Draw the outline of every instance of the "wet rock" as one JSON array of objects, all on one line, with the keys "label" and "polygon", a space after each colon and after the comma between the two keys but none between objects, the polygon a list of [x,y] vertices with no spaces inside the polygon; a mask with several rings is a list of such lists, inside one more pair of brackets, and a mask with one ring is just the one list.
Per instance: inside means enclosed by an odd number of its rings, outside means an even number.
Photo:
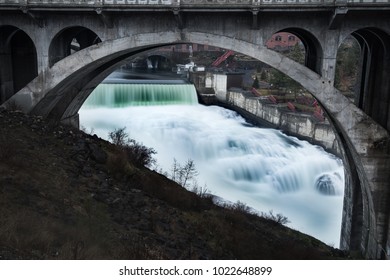
[{"label": "wet rock", "polygon": [[327,195],[336,195],[336,190],[332,180],[330,176],[326,174],[321,176],[317,179],[317,180],[315,185],[317,190],[322,194]]}]

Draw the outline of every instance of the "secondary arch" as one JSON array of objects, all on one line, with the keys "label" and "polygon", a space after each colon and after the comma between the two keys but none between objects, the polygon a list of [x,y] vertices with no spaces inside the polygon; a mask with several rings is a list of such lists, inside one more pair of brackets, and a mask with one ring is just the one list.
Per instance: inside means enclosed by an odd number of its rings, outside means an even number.
[{"label": "secondary arch", "polygon": [[304,65],[313,71],[319,74],[321,73],[322,65],[323,50],[319,41],[313,34],[306,30],[301,28],[296,28],[292,27],[290,28],[286,28],[279,31],[276,33],[282,32],[286,32],[295,35],[302,43],[305,49],[305,58]]},{"label": "secondary arch", "polygon": [[97,43],[101,42],[101,40],[97,34],[91,30],[85,27],[79,26],[74,26],[72,27],[68,27],[60,31],[53,39],[50,44],[49,51],[49,67],[52,67],[55,63],[68,56],[75,52],[79,51]]},{"label": "secondary arch", "polygon": [[3,65],[0,68],[0,104],[4,103],[7,100],[14,94],[25,86],[38,75],[37,62],[37,57],[36,48],[31,38],[27,34],[27,33],[17,27],[9,25],[0,26],[0,65]]},{"label": "secondary arch", "polygon": [[390,34],[378,28],[363,28],[352,32],[352,35],[358,42],[360,46],[361,52],[359,67],[358,83],[356,97],[356,104],[361,109],[389,131],[390,131],[390,117],[388,114],[390,107],[390,84],[388,74],[390,71]]}]

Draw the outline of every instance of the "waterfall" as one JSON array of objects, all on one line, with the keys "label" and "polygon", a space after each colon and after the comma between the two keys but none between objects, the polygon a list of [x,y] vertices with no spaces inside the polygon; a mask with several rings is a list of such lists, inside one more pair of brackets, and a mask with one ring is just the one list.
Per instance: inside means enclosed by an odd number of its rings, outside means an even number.
[{"label": "waterfall", "polygon": [[341,160],[326,152],[321,148],[288,136],[277,130],[253,127],[235,112],[216,106],[204,106],[197,104],[195,91],[188,89],[192,85],[186,85],[184,90],[178,85],[170,85],[175,88],[175,92],[168,92],[168,87],[157,85],[118,85],[102,85],[88,100],[80,112],[81,124],[88,128],[94,128],[95,133],[104,138],[115,128],[126,127],[130,137],[157,151],[156,159],[161,169],[170,172],[174,157],[180,164],[192,158],[199,173],[198,182],[202,187],[205,183],[211,193],[227,201],[235,202],[239,200],[258,211],[280,213],[286,216],[291,222],[290,226],[335,246],[339,245],[344,187],[344,170]]},{"label": "waterfall", "polygon": [[98,86],[86,101],[83,106],[91,108],[94,107],[116,107],[139,106],[150,106],[172,104],[197,104],[198,102],[195,89],[192,84],[129,84],[125,83],[111,84],[113,83],[107,84],[103,83]]}]

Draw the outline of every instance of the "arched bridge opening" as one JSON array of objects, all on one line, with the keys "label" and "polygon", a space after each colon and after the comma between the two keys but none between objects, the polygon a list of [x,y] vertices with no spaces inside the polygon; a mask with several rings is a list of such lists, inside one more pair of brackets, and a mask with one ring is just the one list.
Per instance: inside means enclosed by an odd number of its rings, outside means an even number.
[{"label": "arched bridge opening", "polygon": [[[146,50],[166,45],[195,42],[234,50],[257,59],[286,74],[313,93],[321,93],[324,86],[319,75],[294,61],[265,47],[243,41],[239,41],[225,36],[192,32],[188,32],[186,36],[173,32],[167,32],[163,34],[159,33],[143,34],[104,42],[91,46],[59,61],[52,66],[50,70],[54,75],[46,75],[54,78],[43,86],[47,88],[36,89],[39,93],[28,101],[32,103],[27,105],[34,112],[46,116],[52,116],[58,119],[64,119],[71,116],[68,108],[70,103],[80,103],[79,97],[81,92],[90,91],[125,59]],[[29,85],[29,90],[34,92],[34,84],[38,87],[39,79]],[[31,96],[31,92],[25,95],[22,90],[15,99]],[[73,35],[67,37],[67,42],[71,44]],[[52,42],[53,47],[57,39]],[[71,113],[78,113],[73,109]],[[159,42],[156,45],[150,42]],[[65,108],[59,110],[58,106]]]},{"label": "arched bridge opening", "polygon": [[[46,82],[42,84],[42,79],[38,78],[31,82],[27,88],[21,90],[13,97],[14,101],[24,105],[27,110],[31,109],[30,113],[65,121],[77,120],[77,113],[85,100],[96,86],[126,59],[147,50],[162,46],[184,43],[193,43],[205,44],[232,50],[252,57],[269,65],[287,75],[299,83],[314,95],[331,117],[335,125],[337,132],[344,138],[345,149],[349,151],[346,160],[354,164],[348,165],[362,171],[354,178],[360,182],[361,192],[365,197],[357,207],[364,209],[363,226],[357,227],[356,235],[358,240],[353,247],[360,247],[369,255],[375,254],[378,243],[374,204],[370,192],[370,183],[365,176],[366,168],[360,157],[368,142],[386,138],[387,134],[374,124],[362,113],[344,96],[334,89],[332,85],[325,83],[320,75],[314,71],[282,55],[263,46],[226,36],[206,33],[187,31],[189,32],[161,32],[140,34],[113,40],[107,40],[74,53],[54,64],[45,74]],[[358,133],[366,123],[372,128],[376,128],[377,133],[373,135],[360,134]],[[351,213],[343,220],[343,224],[348,224],[347,228],[351,228],[352,219],[357,218]],[[369,235],[358,232],[367,228],[371,229]],[[350,201],[354,192],[350,190],[346,192]],[[319,60],[318,53],[312,57],[311,61]],[[311,63],[313,69],[319,68],[317,63]],[[347,246],[350,246],[350,238],[346,237]],[[351,114],[355,114],[355,118],[345,118]],[[387,229],[383,228],[382,237]],[[360,187],[358,185],[348,187],[353,188]],[[376,138],[368,140],[367,136]],[[388,242],[381,240],[381,244]],[[313,48],[318,52],[319,48]],[[346,231],[346,235],[352,231]],[[371,153],[371,150],[365,152]]]},{"label": "arched bridge opening", "polygon": [[171,60],[167,57],[160,54],[152,54],[146,58],[147,64],[148,69],[159,70],[167,70],[171,69],[173,65]]},{"label": "arched bridge opening", "polygon": [[101,42],[101,40],[96,33],[86,27],[78,26],[69,27],[62,30],[55,36],[50,45],[49,50],[49,67],[51,67],[57,62],[73,53],[86,48],[97,43]]},{"label": "arched bridge opening", "polygon": [[277,41],[280,40],[284,40],[282,34],[286,33],[288,34],[287,39],[286,45],[293,43],[297,39],[303,46],[305,51],[304,54],[304,58],[302,62],[305,66],[318,74],[321,74],[322,64],[323,51],[321,45],[317,39],[313,34],[308,31],[301,28],[287,28],[281,30],[274,34],[273,40]]},{"label": "arched bridge opening", "polygon": [[14,94],[24,87],[38,75],[37,64],[37,55],[35,45],[29,36],[22,30],[14,26],[8,26],[0,26],[0,104],[4,103],[7,100]]},{"label": "arched bridge opening", "polygon": [[361,58],[359,66],[359,74],[357,92],[356,105],[380,124],[390,132],[390,117],[389,113],[390,109],[390,82],[389,78],[390,68],[390,35],[387,33],[377,28],[363,28],[353,32],[352,35],[359,43],[361,50]]}]

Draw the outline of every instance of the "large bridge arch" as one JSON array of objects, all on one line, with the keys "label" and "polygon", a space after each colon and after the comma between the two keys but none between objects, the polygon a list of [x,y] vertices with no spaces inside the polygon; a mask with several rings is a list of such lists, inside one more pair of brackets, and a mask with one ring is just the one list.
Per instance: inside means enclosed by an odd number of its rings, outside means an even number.
[{"label": "large bridge arch", "polygon": [[[96,72],[95,76],[90,78],[98,76],[107,69],[118,63],[123,59],[142,51],[160,46],[181,43],[189,43],[194,42],[233,50],[253,57],[271,66],[289,76],[311,92],[326,106],[327,100],[323,98],[324,92],[334,92],[334,90],[320,75],[300,64],[274,51],[270,50],[263,46],[221,35],[212,34],[197,32],[161,32],[155,33],[138,34],[128,37],[112,40],[108,40],[80,51],[61,60],[55,64],[45,73],[47,81],[42,85],[38,86],[41,80],[39,77],[31,83],[13,98],[26,108],[31,108],[33,112],[48,116],[60,99],[60,96],[64,97],[64,91],[68,91],[72,84],[78,84],[78,90],[84,88],[80,84],[81,80],[85,80],[85,76]],[[336,92],[335,94],[342,99],[344,97]],[[334,105],[330,102],[328,107],[332,108]],[[334,112],[337,108],[329,110]]]},{"label": "large bridge arch", "polygon": [[[38,77],[27,86],[11,98],[31,113],[53,118],[59,120],[71,119],[75,116],[85,100],[92,91],[113,69],[125,59],[143,51],[165,45],[194,42],[233,50],[253,57],[273,67],[294,79],[313,94],[325,108],[334,124],[346,150],[345,159],[352,168],[357,170],[348,188],[358,188],[362,197],[360,205],[363,225],[356,228],[354,234],[358,236],[353,249],[360,246],[367,256],[376,255],[378,243],[378,231],[376,221],[373,193],[379,191],[369,178],[376,178],[365,159],[382,152],[386,147],[389,136],[385,129],[375,123],[344,96],[338,92],[328,80],[304,66],[278,53],[268,49],[264,46],[226,36],[199,32],[180,32],[164,32],[139,34],[128,37],[112,40],[108,40],[79,51],[55,63],[45,74],[46,83],[42,83],[43,77]],[[353,227],[351,219],[354,219],[353,208],[345,210],[347,214],[343,217],[343,227],[348,229],[342,234],[348,234]],[[348,190],[346,200],[353,200],[354,190]],[[344,236],[345,246],[349,248],[351,244],[349,237]],[[368,134],[363,131],[369,130],[376,132]],[[369,228],[369,234],[362,231]],[[383,169],[387,167],[382,164]]]}]

